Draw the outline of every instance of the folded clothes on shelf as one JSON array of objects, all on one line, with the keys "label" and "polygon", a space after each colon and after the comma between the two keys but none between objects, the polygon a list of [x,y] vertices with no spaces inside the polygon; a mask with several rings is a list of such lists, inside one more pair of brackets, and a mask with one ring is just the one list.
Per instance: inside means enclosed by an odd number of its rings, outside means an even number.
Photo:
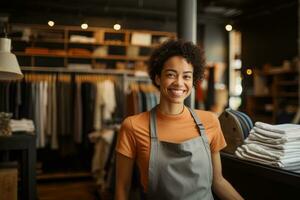
[{"label": "folded clothes on shelf", "polygon": [[235,155],[242,159],[256,162],[276,167],[295,172],[300,173],[300,125],[296,124],[283,124],[273,125],[262,122],[256,122],[249,135],[245,140],[243,145],[239,146],[235,152]]}]

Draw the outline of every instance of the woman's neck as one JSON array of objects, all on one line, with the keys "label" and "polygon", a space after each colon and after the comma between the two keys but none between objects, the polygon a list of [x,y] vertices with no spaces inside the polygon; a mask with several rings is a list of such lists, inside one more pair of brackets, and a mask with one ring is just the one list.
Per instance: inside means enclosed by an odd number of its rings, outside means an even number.
[{"label": "woman's neck", "polygon": [[160,103],[158,106],[159,111],[164,114],[170,115],[174,115],[181,114],[183,112],[184,108],[184,104],[168,104],[166,105],[161,102]]}]

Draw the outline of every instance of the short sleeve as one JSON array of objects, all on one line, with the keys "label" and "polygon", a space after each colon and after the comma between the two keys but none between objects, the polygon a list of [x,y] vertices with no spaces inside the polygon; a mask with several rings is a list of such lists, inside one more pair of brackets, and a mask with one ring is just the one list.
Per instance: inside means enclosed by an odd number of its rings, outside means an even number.
[{"label": "short sleeve", "polygon": [[212,113],[212,129],[213,134],[212,135],[210,147],[211,147],[211,152],[217,152],[226,147],[226,142],[221,128],[220,123],[216,115]]},{"label": "short sleeve", "polygon": [[125,119],[122,124],[119,132],[117,141],[116,150],[119,153],[127,157],[131,158],[135,158],[136,154],[136,142],[132,125],[130,118],[131,117],[129,117]]}]

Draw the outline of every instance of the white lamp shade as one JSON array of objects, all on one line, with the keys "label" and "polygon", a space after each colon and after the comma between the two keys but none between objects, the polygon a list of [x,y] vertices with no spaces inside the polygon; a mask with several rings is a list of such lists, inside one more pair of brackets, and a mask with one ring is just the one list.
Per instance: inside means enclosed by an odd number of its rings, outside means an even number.
[{"label": "white lamp shade", "polygon": [[10,52],[11,44],[11,40],[7,38],[0,38],[0,80],[15,80],[23,78],[23,75],[20,69],[16,56]]}]

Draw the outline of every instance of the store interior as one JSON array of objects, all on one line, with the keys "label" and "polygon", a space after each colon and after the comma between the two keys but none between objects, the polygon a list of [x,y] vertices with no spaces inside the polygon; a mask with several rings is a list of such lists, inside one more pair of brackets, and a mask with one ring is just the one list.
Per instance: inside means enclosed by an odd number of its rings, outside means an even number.
[{"label": "store interior", "polygon": [[[228,146],[221,153],[224,175],[245,199],[291,199],[300,194],[300,128],[294,129],[298,136],[293,133],[296,139],[292,141],[292,153],[286,156],[294,159],[290,165],[276,162],[269,158],[256,160],[247,154],[247,149],[257,142],[269,141],[266,135],[255,134],[255,128],[261,128],[259,122],[270,125],[287,124],[300,125],[300,67],[299,63],[300,47],[300,1],[294,0],[185,0],[193,3],[196,17],[186,19],[193,22],[196,28],[182,31],[182,27],[190,27],[182,23],[189,14],[183,12],[181,6],[190,5],[183,0],[102,0],[70,1],[30,0],[24,1],[12,0],[1,3],[0,12],[0,39],[5,38],[10,39],[9,50],[16,56],[23,78],[16,80],[6,80],[7,74],[1,75],[1,63],[0,72],[0,199],[41,200],[64,199],[105,200],[114,199],[115,169],[115,146],[120,125],[125,117],[149,110],[159,102],[159,93],[146,72],[149,56],[156,47],[170,39],[180,39],[192,31],[194,35],[193,42],[202,47],[206,58],[205,75],[195,88],[192,95],[186,103],[193,108],[211,111],[218,116]],[[139,199],[138,180],[135,176],[130,199]],[[3,128],[7,119],[17,121],[7,132]],[[275,146],[275,150],[286,150],[286,146]],[[4,42],[0,47],[3,51]]]}]

